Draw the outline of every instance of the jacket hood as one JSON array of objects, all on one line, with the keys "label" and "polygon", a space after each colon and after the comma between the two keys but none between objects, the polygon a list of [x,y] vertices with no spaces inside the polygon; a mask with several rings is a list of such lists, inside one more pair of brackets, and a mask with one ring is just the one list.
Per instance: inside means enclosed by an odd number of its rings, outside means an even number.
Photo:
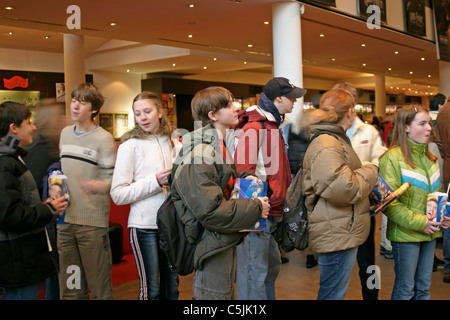
[{"label": "jacket hood", "polygon": [[345,133],[345,131],[343,127],[337,124],[329,123],[318,123],[309,126],[310,137],[311,137],[316,133],[322,131],[332,132],[333,133],[341,137],[347,141],[350,145],[350,142],[348,138]]},{"label": "jacket hood", "polygon": [[136,124],[134,128],[125,133],[121,136],[121,142],[124,142],[130,139],[146,139],[149,135],[148,133],[143,130],[140,126]]},{"label": "jacket hood", "polygon": [[25,156],[27,152],[23,149],[19,147],[19,144],[21,140],[17,137],[9,133],[8,134],[4,139],[0,141],[0,156],[9,155],[13,155],[17,153],[21,156]]}]

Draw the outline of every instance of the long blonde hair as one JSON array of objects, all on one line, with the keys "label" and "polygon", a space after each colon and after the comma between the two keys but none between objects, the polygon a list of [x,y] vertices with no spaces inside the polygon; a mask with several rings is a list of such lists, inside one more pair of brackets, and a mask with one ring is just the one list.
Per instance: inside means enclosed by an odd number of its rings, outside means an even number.
[{"label": "long blonde hair", "polygon": [[[173,133],[176,129],[171,123],[167,116],[163,110],[163,106],[161,101],[159,97],[155,93],[148,91],[144,91],[139,94],[133,99],[133,107],[135,102],[141,100],[150,100],[154,103],[157,108],[157,111],[163,115],[159,120],[159,128],[157,134],[168,136],[171,143],[172,147],[174,146],[173,142],[171,138]],[[134,130],[142,130],[136,122]]]}]

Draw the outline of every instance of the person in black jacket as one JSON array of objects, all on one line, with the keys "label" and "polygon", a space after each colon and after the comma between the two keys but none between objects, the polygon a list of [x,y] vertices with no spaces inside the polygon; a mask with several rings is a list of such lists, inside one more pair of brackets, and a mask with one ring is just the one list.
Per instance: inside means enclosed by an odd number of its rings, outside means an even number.
[{"label": "person in black jacket", "polygon": [[33,177],[21,158],[25,155],[25,150],[20,147],[32,143],[33,134],[36,128],[31,121],[31,114],[29,109],[17,103],[7,101],[0,105],[0,244],[0,299],[11,300],[28,300],[37,299],[38,283],[57,271],[49,251],[48,240],[45,230],[45,225],[57,219],[66,207],[63,197],[42,203]]}]

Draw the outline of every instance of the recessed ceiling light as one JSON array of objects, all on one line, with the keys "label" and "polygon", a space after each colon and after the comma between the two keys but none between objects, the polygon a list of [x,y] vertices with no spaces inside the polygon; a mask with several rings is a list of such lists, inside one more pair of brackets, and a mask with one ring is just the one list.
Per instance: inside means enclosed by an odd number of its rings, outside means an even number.
[{"label": "recessed ceiling light", "polygon": [[194,8],[196,6],[193,4],[189,4],[189,8]]},{"label": "recessed ceiling light", "polygon": [[130,69],[127,69],[126,72],[129,73],[130,71]]},{"label": "recessed ceiling light", "polygon": [[397,51],[394,52],[396,55],[400,53]]},{"label": "recessed ceiling light", "polygon": [[413,73],[413,71],[408,72],[412,75]]},{"label": "recessed ceiling light", "polygon": [[362,43],[364,44],[361,44],[362,47],[366,47],[366,44]]},{"label": "recessed ceiling light", "polygon": [[423,57],[420,59],[423,61],[425,61],[425,58]]},{"label": "recessed ceiling light", "polygon": [[111,25],[109,26],[116,26],[118,24],[113,22],[109,24]]},{"label": "recessed ceiling light", "polygon": [[49,36],[46,36],[43,38],[48,39],[49,39]]},{"label": "recessed ceiling light", "polygon": [[171,65],[174,67],[177,65],[174,63]]},{"label": "recessed ceiling light", "polygon": [[248,44],[249,49],[250,48],[253,47],[253,44]]},{"label": "recessed ceiling light", "polygon": [[194,35],[190,34],[189,33],[188,38],[192,38],[193,36]]},{"label": "recessed ceiling light", "polygon": [[267,25],[271,22],[268,21],[264,21],[264,24]]},{"label": "recessed ceiling light", "polygon": [[205,70],[208,68],[205,66],[202,68]]},{"label": "recessed ceiling light", "polygon": [[215,61],[217,61],[217,58],[215,57],[212,59]]},{"label": "recessed ceiling light", "polygon": [[431,75],[428,75],[429,78],[431,78]]},{"label": "recessed ceiling light", "polygon": [[244,61],[244,64],[247,64],[247,61]]},{"label": "recessed ceiling light", "polygon": [[321,37],[325,37],[325,35],[323,34],[318,35]]},{"label": "recessed ceiling light", "polygon": [[366,65],[366,63],[361,64],[365,67]]},{"label": "recessed ceiling light", "polygon": [[12,35],[13,35],[13,32],[10,32],[7,34]]},{"label": "recessed ceiling light", "polygon": [[392,71],[392,68],[390,67],[387,69],[390,71]]},{"label": "recessed ceiling light", "polygon": [[4,9],[7,10],[13,10],[14,8],[10,6],[5,6]]},{"label": "recessed ceiling light", "polygon": [[336,61],[336,59],[334,58],[332,58],[332,61]]}]

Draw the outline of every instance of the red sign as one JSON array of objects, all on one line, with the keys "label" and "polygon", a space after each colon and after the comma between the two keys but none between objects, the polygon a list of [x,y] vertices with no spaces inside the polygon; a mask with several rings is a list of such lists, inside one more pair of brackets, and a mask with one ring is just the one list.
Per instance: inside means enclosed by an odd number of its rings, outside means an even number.
[{"label": "red sign", "polygon": [[8,89],[11,89],[17,87],[27,88],[28,86],[28,79],[25,79],[19,76],[15,76],[10,79],[8,79],[4,78],[4,87]]}]

